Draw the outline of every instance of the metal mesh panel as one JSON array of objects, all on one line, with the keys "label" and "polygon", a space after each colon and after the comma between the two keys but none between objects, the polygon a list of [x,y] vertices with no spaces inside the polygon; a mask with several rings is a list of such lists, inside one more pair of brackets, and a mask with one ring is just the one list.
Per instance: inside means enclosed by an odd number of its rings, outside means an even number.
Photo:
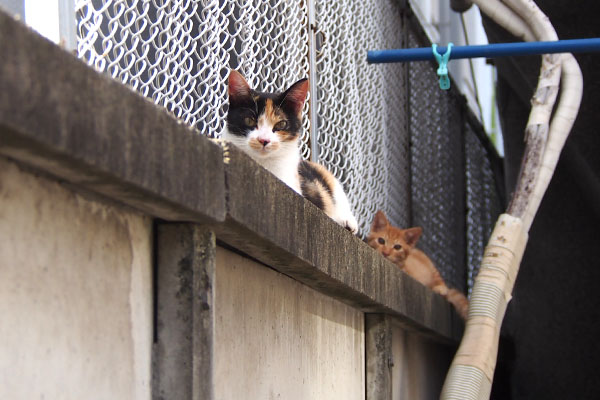
[{"label": "metal mesh panel", "polygon": [[467,245],[467,268],[469,293],[473,286],[474,280],[478,272],[485,247],[491,234],[498,216],[502,211],[500,199],[497,192],[495,178],[488,154],[470,124],[465,124],[465,154],[466,166],[465,170],[467,190],[466,196],[467,206],[467,227],[466,231]]},{"label": "metal mesh panel", "polygon": [[404,46],[402,17],[399,2],[387,0],[339,1],[316,1],[316,14],[319,30],[323,32],[325,39],[317,62],[318,84],[318,127],[319,161],[330,169],[341,181],[348,193],[362,232],[367,233],[373,216],[378,209],[382,209],[394,224],[405,225],[410,220],[409,161],[406,109],[406,66],[401,64],[369,65],[366,61],[366,50],[378,48],[398,48]]},{"label": "metal mesh panel", "polygon": [[[226,112],[226,79],[229,67],[239,69],[253,87],[266,91],[282,90],[297,79],[308,75],[308,13],[305,2],[289,1],[250,2],[244,1],[149,1],[121,0],[105,1],[79,0],[76,5],[79,18],[78,55],[100,71],[105,71],[171,111],[179,118],[212,136],[220,136]],[[394,223],[402,225],[409,221],[408,162],[408,144],[405,113],[405,66],[399,65],[368,66],[364,49],[402,47],[401,10],[397,2],[385,0],[345,2],[315,1],[317,25],[325,38],[317,62],[319,133],[319,161],[327,166],[340,180],[348,193],[362,232],[366,232],[376,209],[383,209]],[[308,118],[304,118],[302,157],[310,157]]]},{"label": "metal mesh panel", "polygon": [[[412,144],[412,187],[413,225],[423,227],[424,232],[418,246],[428,254],[437,266],[446,282],[455,287],[464,290],[466,277],[464,265],[464,210],[465,206],[462,137],[462,116],[461,105],[453,91],[444,92],[439,89],[438,78],[431,63],[411,63],[409,67],[410,85],[410,129]],[[411,31],[409,35],[409,46],[416,47],[428,45],[419,42],[416,35]]]},{"label": "metal mesh panel", "polygon": [[[227,95],[226,80],[230,68],[238,69],[246,78],[251,86],[263,91],[275,91],[282,90],[297,80],[308,75],[308,47],[307,14],[305,3],[292,0],[272,0],[263,2],[190,0],[76,0],[78,20],[78,56],[100,71],[104,71],[166,108],[201,132],[218,138],[225,124]],[[307,158],[310,153],[308,146],[308,121],[305,117],[305,133],[302,139],[302,154]]]}]

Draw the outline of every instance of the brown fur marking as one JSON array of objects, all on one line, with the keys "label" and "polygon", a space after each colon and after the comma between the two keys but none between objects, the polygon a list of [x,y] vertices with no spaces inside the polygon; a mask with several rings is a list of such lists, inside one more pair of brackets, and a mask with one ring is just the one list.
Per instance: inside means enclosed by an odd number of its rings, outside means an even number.
[{"label": "brown fur marking", "polygon": [[311,162],[309,162],[318,172],[323,178],[328,188],[324,188],[322,189],[327,190],[332,194],[334,193],[335,183],[336,179],[330,171],[322,165],[317,163]]},{"label": "brown fur marking", "polygon": [[305,186],[306,194],[312,197],[318,197],[322,199],[323,205],[323,211],[328,215],[334,212],[334,208],[335,208],[332,197],[326,192],[326,188],[323,187],[320,182],[316,181],[311,181]]}]

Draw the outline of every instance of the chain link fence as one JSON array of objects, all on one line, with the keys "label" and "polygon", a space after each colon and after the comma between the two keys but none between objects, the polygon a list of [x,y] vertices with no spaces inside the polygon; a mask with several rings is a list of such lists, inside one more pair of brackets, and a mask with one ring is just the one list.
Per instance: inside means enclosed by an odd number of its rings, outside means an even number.
[{"label": "chain link fence", "polygon": [[368,233],[372,217],[378,209],[383,209],[392,221],[403,225],[410,220],[410,192],[405,189],[410,177],[408,163],[404,162],[409,159],[406,106],[407,102],[406,81],[406,65],[401,64],[369,65],[366,61],[366,49],[383,48],[399,48],[405,46],[402,10],[399,2],[386,0],[364,1],[316,1],[318,28],[325,38],[317,60],[318,116],[319,161],[329,168],[341,181],[348,193],[362,232]]},{"label": "chain link fence", "polygon": [[[227,90],[226,81],[230,68],[239,70],[253,87],[266,91],[281,90],[295,81],[308,75],[308,34],[307,11],[304,2],[284,0],[272,0],[263,2],[179,0],[77,0],[75,4],[78,21],[78,56],[96,69],[107,73],[148,97],[203,133],[212,137],[218,137],[224,128],[227,109]],[[309,157],[308,134],[302,137],[302,155]],[[309,131],[308,120],[305,119],[305,132]]]},{"label": "chain link fence", "polygon": [[489,163],[492,155],[465,117],[465,103],[456,91],[440,92],[433,64],[426,63],[369,65],[366,61],[366,50],[430,45],[404,2],[396,0],[347,0],[342,2],[319,0],[272,0],[261,2],[235,0],[76,0],[78,40],[77,55],[98,70],[109,74],[171,112],[203,134],[218,138],[224,126],[227,109],[227,76],[231,68],[239,70],[253,87],[263,91],[281,91],[300,78],[311,76],[311,91],[305,107],[304,132],[301,141],[301,155],[308,160],[311,156],[330,169],[344,186],[358,220],[361,233],[367,234],[373,214],[381,208],[394,224],[403,227],[418,225],[425,227],[421,247],[432,257],[445,279],[458,288],[465,289],[476,272],[481,254],[501,205],[494,183],[495,175]]}]

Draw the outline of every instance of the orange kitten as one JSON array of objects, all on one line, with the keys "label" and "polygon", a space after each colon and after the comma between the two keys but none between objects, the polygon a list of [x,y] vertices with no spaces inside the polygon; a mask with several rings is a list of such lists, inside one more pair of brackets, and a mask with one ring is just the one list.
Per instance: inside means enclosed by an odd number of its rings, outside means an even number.
[{"label": "orange kitten", "polygon": [[398,265],[400,269],[421,283],[444,297],[452,304],[463,319],[467,318],[468,300],[460,291],[447,287],[439,272],[429,257],[415,246],[422,233],[422,227],[416,227],[405,229],[400,229],[390,225],[387,219],[382,211],[377,211],[371,226],[371,230],[367,238],[367,243],[389,260]]}]

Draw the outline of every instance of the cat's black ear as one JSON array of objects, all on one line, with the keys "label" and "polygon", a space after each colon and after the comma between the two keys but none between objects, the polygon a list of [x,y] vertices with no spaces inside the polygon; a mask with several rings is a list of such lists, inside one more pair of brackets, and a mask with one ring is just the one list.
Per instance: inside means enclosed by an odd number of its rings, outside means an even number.
[{"label": "cat's black ear", "polygon": [[371,231],[380,231],[388,227],[389,223],[384,213],[380,210],[375,214],[371,227]]},{"label": "cat's black ear", "polygon": [[300,118],[303,107],[308,91],[309,87],[309,83],[308,79],[304,78],[295,83],[289,88],[280,96],[281,100],[280,104],[289,107]]},{"label": "cat's black ear", "polygon": [[248,99],[251,95],[251,90],[247,82],[241,74],[235,70],[231,70],[228,79],[228,88],[229,102],[233,104],[242,102]]},{"label": "cat's black ear", "polygon": [[419,239],[422,233],[422,228],[420,227],[412,227],[414,228],[409,228],[404,231],[404,237],[407,244],[412,247],[415,247],[417,242]]}]

